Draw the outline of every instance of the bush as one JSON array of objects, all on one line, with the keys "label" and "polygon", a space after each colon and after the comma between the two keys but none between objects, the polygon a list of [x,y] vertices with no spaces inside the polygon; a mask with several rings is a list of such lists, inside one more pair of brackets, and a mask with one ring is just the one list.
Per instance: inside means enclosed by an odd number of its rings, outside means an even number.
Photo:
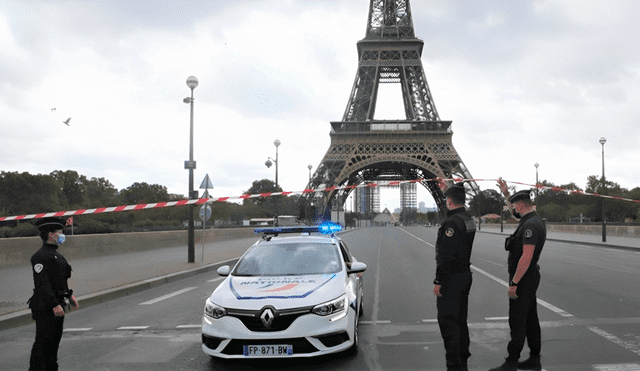
[{"label": "bush", "polygon": [[25,237],[36,236],[40,235],[38,230],[33,224],[29,223],[19,223],[17,227],[12,229],[7,237]]},{"label": "bush", "polygon": [[106,233],[112,233],[116,230],[112,225],[102,222],[91,219],[85,219],[78,225],[74,227],[74,234],[85,234]]}]

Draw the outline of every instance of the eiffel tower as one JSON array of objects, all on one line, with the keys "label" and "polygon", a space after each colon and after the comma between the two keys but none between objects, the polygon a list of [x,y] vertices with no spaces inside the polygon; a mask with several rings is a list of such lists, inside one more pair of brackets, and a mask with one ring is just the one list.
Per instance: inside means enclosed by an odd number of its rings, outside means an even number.
[{"label": "eiffel tower", "polygon": [[[445,197],[435,182],[426,179],[456,177],[473,179],[452,144],[452,121],[441,121],[429,89],[421,60],[424,42],[415,36],[409,0],[371,0],[365,38],[357,42],[359,63],[355,81],[342,120],[331,123],[331,143],[329,148],[309,183],[307,189],[338,188],[320,193],[308,193],[306,202],[314,206],[316,217],[329,219],[331,208],[340,208],[351,190],[339,188],[373,182],[380,183],[393,181],[416,180],[430,191],[441,213],[445,210]],[[404,106],[405,118],[396,120],[374,120],[379,87],[381,83],[400,84]],[[470,181],[469,188],[475,192],[480,191],[476,183]]]}]

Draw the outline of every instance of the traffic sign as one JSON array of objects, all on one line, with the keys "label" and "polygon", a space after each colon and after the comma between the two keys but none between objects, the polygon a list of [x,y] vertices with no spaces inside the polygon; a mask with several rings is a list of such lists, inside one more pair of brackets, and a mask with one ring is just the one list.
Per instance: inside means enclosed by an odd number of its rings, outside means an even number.
[{"label": "traffic sign", "polygon": [[199,216],[202,221],[207,221],[211,218],[212,212],[211,208],[210,206],[205,204],[206,205],[202,205],[199,211]]},{"label": "traffic sign", "polygon": [[213,189],[214,187],[210,179],[208,174],[207,173],[201,184],[199,188],[202,189]]}]

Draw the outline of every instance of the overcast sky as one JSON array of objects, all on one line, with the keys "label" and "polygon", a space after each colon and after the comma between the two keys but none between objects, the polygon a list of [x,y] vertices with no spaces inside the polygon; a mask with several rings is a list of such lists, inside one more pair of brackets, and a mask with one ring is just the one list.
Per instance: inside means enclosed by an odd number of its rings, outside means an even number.
[{"label": "overcast sky", "polygon": [[[341,121],[357,70],[357,41],[365,37],[369,0],[100,1],[3,1],[0,9],[0,170],[47,174],[55,170],[73,170],[88,177],[106,177],[119,191],[137,182],[165,185],[170,193],[188,194],[188,173],[183,164],[189,157],[189,106],[182,101],[191,93],[185,82],[188,76],[196,75],[194,130],[195,188],[208,173],[215,187],[210,193],[215,197],[241,195],[255,180],[275,177],[275,169],[264,164],[268,157],[275,157],[274,139],[279,139],[279,183],[285,191],[301,191],[307,184],[310,163],[314,172],[330,145],[330,121]],[[559,185],[574,182],[584,190],[588,176],[602,174],[600,137],[605,137],[606,177],[628,189],[640,186],[640,29],[640,1],[468,1],[414,0],[411,4],[416,36],[425,41],[422,61],[440,118],[453,121],[453,144],[474,177],[535,183],[535,162],[539,163],[539,178]],[[376,119],[404,119],[399,87],[389,83],[379,98]],[[399,191],[383,191],[382,207],[398,208]],[[419,200],[432,207],[432,198],[421,188]],[[495,188],[493,183],[480,182],[480,188]],[[70,127],[62,122],[71,116]]]}]

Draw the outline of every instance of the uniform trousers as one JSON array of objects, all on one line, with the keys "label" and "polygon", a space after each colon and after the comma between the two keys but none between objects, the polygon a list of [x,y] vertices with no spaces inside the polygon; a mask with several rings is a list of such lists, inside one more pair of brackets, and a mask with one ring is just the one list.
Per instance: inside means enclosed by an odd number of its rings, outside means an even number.
[{"label": "uniform trousers", "polygon": [[536,294],[540,281],[540,275],[538,267],[533,267],[520,281],[516,292],[517,298],[509,300],[509,322],[511,339],[508,345],[508,356],[510,360],[518,360],[526,339],[530,350],[530,354],[534,356],[539,356],[541,351],[541,331],[537,309],[537,299]]},{"label": "uniform trousers", "polygon": [[35,341],[32,348],[30,360],[30,371],[38,371],[42,370],[51,371],[58,371],[57,354],[63,331],[64,316],[58,317],[54,315],[53,310],[35,311],[32,313],[36,323],[36,334]]},{"label": "uniform trousers", "polygon": [[437,298],[438,323],[443,340],[446,352],[446,362],[448,368],[454,368],[463,366],[467,364],[467,360],[471,355],[469,351],[470,340],[467,323],[468,311],[468,298],[472,282],[472,273],[469,271],[461,273],[453,273],[448,275],[442,284],[441,291],[441,296]]}]

